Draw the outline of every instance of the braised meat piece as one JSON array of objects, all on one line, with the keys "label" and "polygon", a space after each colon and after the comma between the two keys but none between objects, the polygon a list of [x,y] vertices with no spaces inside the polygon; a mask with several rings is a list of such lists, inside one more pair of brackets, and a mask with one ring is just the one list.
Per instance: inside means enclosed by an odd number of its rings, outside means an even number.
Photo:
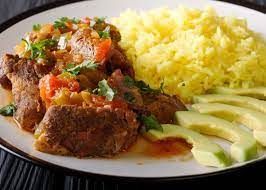
[{"label": "braised meat piece", "polygon": [[153,94],[149,93],[151,94],[144,94],[143,96],[145,108],[146,111],[152,114],[157,118],[160,123],[165,124],[173,123],[174,115],[176,111],[182,111],[187,110],[184,104],[175,96],[171,96],[164,94]]},{"label": "braised meat piece", "polygon": [[85,28],[87,29],[80,29],[73,34],[73,35],[70,42],[71,48],[71,53],[75,55],[80,54],[78,55],[82,55],[84,60],[93,60],[100,64],[102,67],[109,56],[109,52],[111,47],[111,43],[112,43],[111,39],[101,39],[96,31],[93,30],[89,28]]},{"label": "braised meat piece", "polygon": [[122,73],[129,76],[134,77],[134,71],[131,64],[122,50],[117,43],[108,38],[107,39],[99,38],[98,34],[96,31],[89,29],[80,29],[73,35],[70,42],[71,46],[71,53],[75,55],[82,55],[84,60],[92,60],[96,61],[99,65],[99,69],[106,71],[111,74],[115,69],[121,69]]},{"label": "braised meat piece", "polygon": [[30,131],[34,131],[35,127],[41,120],[45,112],[45,109],[40,98],[38,85],[39,81],[38,75],[36,74],[33,63],[24,59],[20,59],[15,56],[5,55],[1,66],[1,70],[4,70],[7,78],[11,81],[12,85],[12,93],[14,100],[14,102],[17,108],[14,117],[18,122],[23,129]]},{"label": "braised meat piece", "polygon": [[15,63],[19,60],[18,56],[13,55],[9,54],[5,54],[2,58],[0,64],[0,83],[2,87],[8,90],[11,90],[12,86],[11,82],[10,81],[7,76],[7,74],[12,72],[12,68]]},{"label": "braised meat piece", "polygon": [[142,106],[143,104],[143,102],[141,94],[138,88],[134,86],[130,86],[130,87],[126,85],[125,77],[122,73],[120,69],[116,69],[108,79],[108,85],[109,83],[111,87],[115,89],[117,93],[116,98],[124,100],[131,106],[129,107],[136,106]]},{"label": "braised meat piece", "polygon": [[124,75],[127,75],[134,78],[135,74],[134,70],[131,63],[129,61],[126,56],[124,52],[121,48],[117,43],[113,43],[112,46],[110,53],[110,56],[108,60],[107,66],[107,70],[110,72],[112,72],[116,70],[116,69],[120,69]]},{"label": "braised meat piece", "polygon": [[124,99],[129,105],[129,107],[137,113],[147,115],[153,114],[157,118],[160,123],[173,123],[174,115],[176,111],[186,110],[185,105],[180,101],[178,97],[174,96],[170,96],[157,91],[146,93],[142,92],[138,87],[133,84],[128,85],[125,77],[120,70],[116,70],[108,79],[108,83],[117,91],[117,98]]},{"label": "braised meat piece", "polygon": [[83,87],[82,89],[88,89],[92,90],[94,89],[98,86],[98,82],[105,78],[107,78],[107,74],[101,70],[97,69],[95,70],[93,70],[81,71],[81,73],[78,77],[77,75],[77,79],[79,82]]},{"label": "braised meat piece", "polygon": [[125,108],[116,108],[113,110],[108,107],[101,108],[97,107],[84,107],[64,105],[65,106],[53,106],[48,109],[42,121],[39,125],[40,135],[34,144],[36,148],[41,151],[56,154],[68,154],[81,157],[88,156],[93,156],[91,157],[100,156],[109,157],[126,149],[136,141],[138,125],[135,113]]},{"label": "braised meat piece", "polygon": [[36,74],[38,77],[39,78],[41,78],[52,71],[54,67],[55,66],[53,62],[49,62],[49,64],[42,64],[36,63],[32,65],[34,65],[34,69]]}]

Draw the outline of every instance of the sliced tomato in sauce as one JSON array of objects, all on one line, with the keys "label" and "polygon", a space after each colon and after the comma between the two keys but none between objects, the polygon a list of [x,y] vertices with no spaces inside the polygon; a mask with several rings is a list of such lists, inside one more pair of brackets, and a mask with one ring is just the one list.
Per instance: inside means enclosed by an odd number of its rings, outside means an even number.
[{"label": "sliced tomato in sauce", "polygon": [[95,56],[96,62],[100,62],[104,61],[107,57],[109,52],[110,51],[112,42],[110,38],[106,39],[105,39],[100,42],[99,43],[96,48],[96,54]]},{"label": "sliced tomato in sauce", "polygon": [[46,106],[49,106],[51,102],[52,99],[56,93],[56,92],[62,88],[66,88],[73,92],[78,92],[80,89],[79,83],[74,79],[60,78],[51,74],[47,74],[49,75],[46,75],[40,80],[39,85],[40,91],[40,95],[42,99],[46,104]]}]

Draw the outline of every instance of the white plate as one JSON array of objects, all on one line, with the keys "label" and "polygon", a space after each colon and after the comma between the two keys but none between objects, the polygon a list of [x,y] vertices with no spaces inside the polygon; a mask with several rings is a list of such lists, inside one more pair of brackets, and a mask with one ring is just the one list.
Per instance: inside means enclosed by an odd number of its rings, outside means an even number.
[{"label": "white plate", "polygon": [[[0,141],[3,148],[11,150],[16,153],[26,157],[32,157],[31,160],[40,159],[37,162],[47,165],[53,164],[62,167],[92,174],[98,174],[123,177],[158,178],[175,177],[175,179],[187,177],[194,177],[205,174],[212,174],[245,165],[248,163],[237,164],[224,169],[211,168],[200,165],[193,159],[184,161],[179,157],[168,159],[157,159],[136,154],[124,154],[115,159],[80,159],[72,157],[67,157],[52,155],[36,151],[32,145],[34,140],[32,135],[19,129],[12,123],[8,122],[4,117],[0,117]],[[12,49],[21,39],[24,33],[31,30],[34,23],[43,23],[52,22],[59,17],[66,16],[70,17],[101,16],[118,16],[120,12],[124,11],[128,8],[139,10],[144,10],[163,6],[176,7],[179,5],[184,5],[190,7],[204,8],[207,5],[211,5],[222,15],[231,15],[248,19],[249,27],[256,31],[261,33],[266,37],[266,27],[265,22],[266,18],[265,14],[239,6],[221,2],[214,1],[192,0],[139,0],[98,0],[96,1],[85,1],[66,5],[39,13],[22,20],[3,31],[0,35],[0,54],[2,55],[7,52],[12,53]],[[1,89],[0,94],[1,95],[0,104],[4,105],[7,101],[4,90]],[[229,144],[225,141],[214,139],[228,150]],[[264,155],[258,159],[248,162],[251,163],[264,159]]]}]

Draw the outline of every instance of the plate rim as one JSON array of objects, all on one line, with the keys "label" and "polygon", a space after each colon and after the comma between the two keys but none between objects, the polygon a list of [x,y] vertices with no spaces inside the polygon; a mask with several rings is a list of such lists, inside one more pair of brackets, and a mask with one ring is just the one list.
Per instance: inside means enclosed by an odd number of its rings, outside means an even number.
[{"label": "plate rim", "polygon": [[[266,158],[258,159],[251,162],[246,163],[238,167],[231,167],[233,168],[223,170],[210,172],[203,174],[198,174],[181,176],[165,177],[139,177],[117,176],[100,174],[68,168],[66,167],[57,165],[51,162],[46,161],[35,156],[33,156],[21,150],[7,142],[0,136],[0,148],[22,159],[27,162],[31,163],[35,165],[43,167],[59,173],[81,176],[89,176],[93,178],[100,179],[110,180],[114,181],[141,182],[163,182],[176,181],[191,180],[195,180],[207,177],[211,177],[235,172],[241,170],[249,168],[252,166],[255,167],[261,163],[266,161]],[[23,12],[7,20],[0,25],[0,34],[7,29],[17,23],[29,17],[34,15],[51,9],[78,2],[87,1],[85,0],[74,0],[70,1],[58,1],[42,5],[32,9]],[[219,1],[226,4],[230,4],[261,13],[266,13],[266,7],[259,8],[262,10],[257,9],[249,8],[251,7],[242,6],[242,4],[234,4],[227,1]]]}]

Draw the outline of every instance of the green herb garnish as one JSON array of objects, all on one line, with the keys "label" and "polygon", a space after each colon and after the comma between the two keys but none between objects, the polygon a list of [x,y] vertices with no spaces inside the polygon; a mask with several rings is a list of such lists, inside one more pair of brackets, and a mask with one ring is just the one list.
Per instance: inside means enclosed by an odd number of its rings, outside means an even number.
[{"label": "green herb garnish", "polygon": [[159,123],[157,119],[154,115],[146,116],[142,115],[140,118],[140,119],[145,126],[146,131],[148,131],[152,129],[161,131],[162,132],[163,132],[163,128],[162,127]]},{"label": "green herb garnish", "polygon": [[35,31],[39,31],[41,29],[41,25],[39,24],[34,24],[33,27],[34,32]]},{"label": "green herb garnish", "polygon": [[98,87],[99,88],[94,89],[93,92],[101,96],[105,96],[108,101],[112,101],[116,93],[117,92],[110,87],[105,79],[104,79],[100,81],[99,80]]},{"label": "green herb garnish", "polygon": [[46,39],[35,43],[31,43],[24,39],[21,40],[23,41],[27,44],[26,51],[31,51],[31,57],[29,58],[33,59],[40,58],[44,58],[46,57],[45,50],[46,48],[53,47],[57,45],[57,41],[52,39]]},{"label": "green herb garnish", "polygon": [[105,22],[106,17],[94,17],[94,21],[98,24],[100,24],[104,22]]},{"label": "green herb garnish", "polygon": [[102,38],[109,38],[110,36],[110,26],[108,26],[102,31],[98,31],[98,33],[101,39]]},{"label": "green herb garnish", "polygon": [[96,69],[98,65],[95,63],[91,61],[85,61],[80,64],[76,66],[73,64],[68,64],[65,70],[63,71],[67,72],[72,73],[70,74],[76,75],[80,74],[81,70],[85,69],[89,69],[94,70]]},{"label": "green herb garnish", "polygon": [[75,18],[75,17],[71,19],[70,19],[67,17],[62,17],[60,18],[54,22],[53,26],[55,27],[53,28],[60,29],[65,29],[67,27],[65,23],[69,21],[73,23],[74,24],[78,24],[80,21],[80,19]]},{"label": "green herb garnish", "polygon": [[124,93],[124,98],[127,102],[132,103],[134,103],[136,100],[134,96],[131,94],[133,93],[127,92]]},{"label": "green herb garnish", "polygon": [[60,29],[65,29],[66,27],[65,21],[66,22],[70,19],[67,17],[62,17],[60,18],[59,19],[55,21],[53,26],[55,27],[53,28]]},{"label": "green herb garnish", "polygon": [[80,19],[78,19],[74,17],[75,18],[71,19],[72,23],[76,24],[80,23]]},{"label": "green herb garnish", "polygon": [[159,88],[162,93],[164,93],[164,79],[160,84],[160,88]]},{"label": "green herb garnish", "polygon": [[125,76],[124,79],[124,83],[127,87],[131,87],[130,88],[134,86],[138,88],[139,88],[142,93],[158,93],[163,92],[163,89],[164,83],[163,81],[160,85],[160,89],[154,89],[150,88],[150,86],[143,81],[136,81],[129,76]]},{"label": "green herb garnish", "polygon": [[5,106],[0,109],[0,115],[7,116],[13,116],[14,112],[15,114],[16,108],[14,104],[10,104],[6,106]]},{"label": "green herb garnish", "polygon": [[135,83],[134,78],[133,80],[130,76],[126,75],[124,78],[124,83],[127,87],[131,87],[135,86]]}]

